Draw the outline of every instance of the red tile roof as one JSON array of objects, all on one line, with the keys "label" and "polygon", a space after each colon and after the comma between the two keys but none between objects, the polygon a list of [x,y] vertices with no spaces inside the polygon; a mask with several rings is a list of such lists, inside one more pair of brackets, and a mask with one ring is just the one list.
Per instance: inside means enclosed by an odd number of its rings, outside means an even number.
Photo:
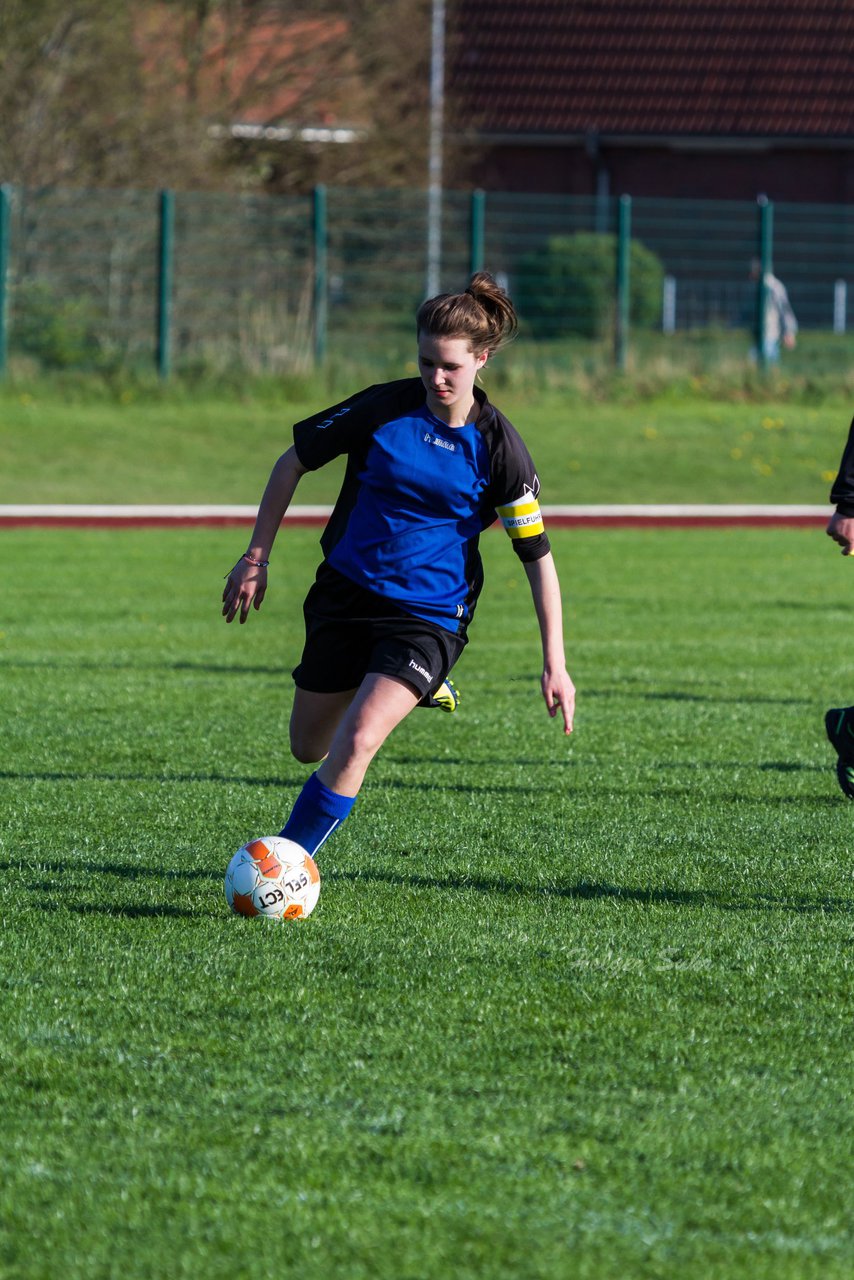
[{"label": "red tile roof", "polygon": [[[348,85],[339,83],[342,63],[352,64],[353,58],[347,47],[350,26],[344,18],[333,16],[308,17],[284,21],[273,11],[259,10],[244,18],[240,11],[212,10],[200,34],[189,10],[183,13],[158,0],[137,12],[135,32],[149,86],[186,99],[192,79],[197,105],[204,113],[246,123],[268,124],[308,114],[313,122],[333,123],[343,113]],[[195,75],[191,75],[186,26],[199,46]]]},{"label": "red tile roof", "polygon": [[652,135],[854,137],[854,0],[708,0],[457,0],[451,12],[460,45],[449,61],[452,90],[474,124],[487,133],[587,133]]}]

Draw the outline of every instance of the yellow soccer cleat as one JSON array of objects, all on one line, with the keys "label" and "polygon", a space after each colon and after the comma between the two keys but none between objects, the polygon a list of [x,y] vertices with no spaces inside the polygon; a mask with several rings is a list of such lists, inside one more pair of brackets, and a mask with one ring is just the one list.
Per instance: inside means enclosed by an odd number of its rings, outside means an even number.
[{"label": "yellow soccer cleat", "polygon": [[455,712],[459,706],[460,695],[456,687],[450,679],[446,679],[433,695],[430,705],[434,705],[449,713]]}]

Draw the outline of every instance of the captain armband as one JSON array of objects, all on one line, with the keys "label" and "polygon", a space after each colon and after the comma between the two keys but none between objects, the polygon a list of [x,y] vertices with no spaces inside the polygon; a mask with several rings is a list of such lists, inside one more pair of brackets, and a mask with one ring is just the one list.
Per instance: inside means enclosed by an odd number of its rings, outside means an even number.
[{"label": "captain armband", "polygon": [[504,528],[513,540],[532,538],[544,534],[544,526],[539,503],[534,496],[528,494],[514,502],[497,507],[497,512]]}]

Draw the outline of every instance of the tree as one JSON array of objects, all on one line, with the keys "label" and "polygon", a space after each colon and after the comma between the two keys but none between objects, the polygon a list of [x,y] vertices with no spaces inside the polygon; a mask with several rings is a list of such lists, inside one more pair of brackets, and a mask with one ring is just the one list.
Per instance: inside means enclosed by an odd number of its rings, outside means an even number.
[{"label": "tree", "polygon": [[[432,0],[349,0],[346,8],[351,17],[354,47],[367,98],[370,135],[361,148],[355,150],[350,164],[353,180],[366,185],[423,187],[426,183],[428,162]],[[444,130],[444,185],[453,186],[464,177],[462,154],[450,129]],[[445,64],[450,68],[457,35],[453,21],[453,0],[449,0],[445,37]],[[454,85],[445,78],[445,115],[449,122],[455,114]]]},{"label": "tree", "polygon": [[[320,147],[303,136],[317,134],[322,127],[340,123],[344,112],[355,112],[355,121],[362,129],[367,127],[350,39],[349,22],[334,6],[317,3],[310,6],[270,0],[264,3],[247,0],[162,0],[141,7],[137,27],[146,91],[156,101],[170,100],[174,108],[190,117],[208,141],[208,181],[214,185],[271,186],[281,189],[302,189],[321,179],[315,157]],[[348,113],[343,122],[353,123]]]},{"label": "tree", "polygon": [[153,179],[162,183],[179,171],[192,182],[203,174],[207,159],[186,113],[172,112],[168,103],[147,103],[139,55],[134,40],[134,4],[116,6],[113,0],[7,0],[0,9],[0,112],[5,123],[0,138],[0,175],[3,179],[33,186],[62,184],[89,185],[139,184]]},{"label": "tree", "polygon": [[[0,105],[4,126],[0,139],[0,180],[35,186],[52,184],[240,188],[305,191],[317,182],[379,186],[424,186],[427,166],[431,0],[140,0],[5,0],[0,7]],[[343,143],[317,140],[317,126],[346,127],[357,139]],[[446,155],[446,181],[454,180],[454,156]]]}]

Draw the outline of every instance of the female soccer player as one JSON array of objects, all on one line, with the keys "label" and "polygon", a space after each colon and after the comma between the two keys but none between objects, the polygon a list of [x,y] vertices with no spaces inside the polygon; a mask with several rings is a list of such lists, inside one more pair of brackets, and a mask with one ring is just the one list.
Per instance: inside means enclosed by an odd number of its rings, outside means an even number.
[{"label": "female soccer player", "polygon": [[370,762],[391,732],[419,704],[455,710],[459,698],[447,677],[462,650],[484,578],[477,539],[499,517],[528,576],[544,651],[541,689],[550,716],[561,715],[566,735],[572,731],[575,691],[565,665],[560,587],[538,503],[539,484],[532,460],[517,431],[474,383],[490,356],[515,334],[518,321],[511,300],[489,274],[479,271],[462,294],[442,294],[423,303],[416,314],[420,377],[376,385],[294,426],[294,444],[276,462],[261,501],[249,548],[230,572],[223,594],[223,616],[243,622],[263,602],[273,542],[302,475],[345,453],[345,479],[320,543],[325,556],[304,604],[306,635],[302,659],[293,674],[296,687],[290,726],[291,753],[302,763],[322,763],[306,782],[281,833],[313,854],[351,811]]}]

